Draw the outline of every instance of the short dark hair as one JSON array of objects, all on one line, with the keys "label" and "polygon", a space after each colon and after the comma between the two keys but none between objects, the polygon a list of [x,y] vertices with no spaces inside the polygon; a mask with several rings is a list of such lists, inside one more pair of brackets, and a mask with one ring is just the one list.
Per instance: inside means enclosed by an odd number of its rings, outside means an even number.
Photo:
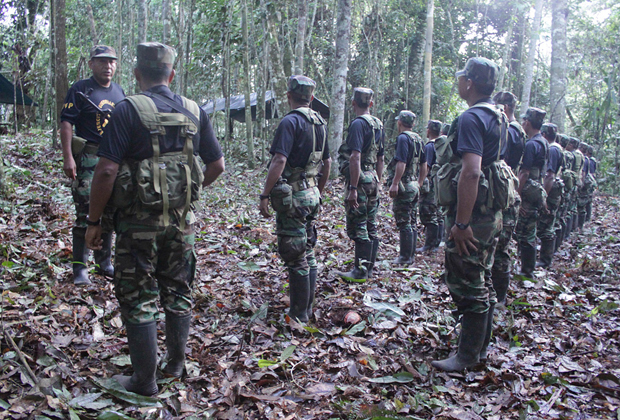
[{"label": "short dark hair", "polygon": [[291,95],[291,99],[294,104],[299,105],[305,106],[309,106],[309,105],[311,101],[306,99],[303,95],[299,94],[298,93],[289,91],[288,93]]},{"label": "short dark hair", "polygon": [[543,122],[541,121],[534,121],[530,119],[527,119],[533,128],[537,130],[540,130],[543,124]]},{"label": "short dark hair", "polygon": [[158,67],[156,68],[144,66],[138,66],[137,68],[142,76],[144,78],[151,82],[167,81],[172,71],[172,67],[166,66]]},{"label": "short dark hair", "polygon": [[472,82],[475,87],[477,92],[481,94],[487,95],[491,95],[493,92],[495,88],[495,84],[484,84],[478,83],[472,80]]},{"label": "short dark hair", "polygon": [[510,110],[514,111],[516,107],[517,102],[516,97],[512,92],[507,91],[503,91],[495,94],[493,98],[494,102],[499,105],[503,105],[507,106]]}]

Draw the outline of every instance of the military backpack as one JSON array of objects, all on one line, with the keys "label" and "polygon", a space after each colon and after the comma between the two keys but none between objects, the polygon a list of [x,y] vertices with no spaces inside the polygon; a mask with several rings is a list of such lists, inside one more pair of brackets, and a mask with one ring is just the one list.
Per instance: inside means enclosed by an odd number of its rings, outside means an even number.
[{"label": "military backpack", "polygon": [[[381,145],[381,140],[377,140],[377,133],[383,131],[383,124],[380,119],[369,114],[365,114],[357,117],[356,119],[360,118],[366,121],[372,129],[371,132],[370,145],[366,150],[361,152],[361,171],[370,171],[375,170],[375,166],[377,161],[377,154]],[[346,142],[343,142],[338,151],[338,156],[339,172],[344,176],[346,180],[350,179],[349,165],[350,165],[351,150]],[[373,181],[361,173],[359,183],[367,183]]]}]

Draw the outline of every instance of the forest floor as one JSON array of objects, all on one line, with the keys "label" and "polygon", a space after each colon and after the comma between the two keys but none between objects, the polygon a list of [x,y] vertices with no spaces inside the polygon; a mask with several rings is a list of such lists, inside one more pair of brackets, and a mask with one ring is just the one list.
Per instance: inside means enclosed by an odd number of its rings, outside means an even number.
[{"label": "forest floor", "polygon": [[[288,323],[285,314],[288,303],[286,272],[275,250],[275,219],[261,219],[256,208],[265,173],[264,167],[248,172],[227,161],[227,171],[204,195],[204,209],[198,215],[196,252],[198,259],[193,323],[188,346],[187,376],[182,382],[160,381],[160,394],[155,398],[140,397],[120,389],[111,376],[130,369],[125,336],[111,282],[93,274],[94,283],[86,288],[72,285],[70,268],[73,209],[68,179],[62,177],[62,153],[49,147],[44,136],[0,137],[8,189],[0,203],[1,319],[0,418],[73,419],[179,418],[258,419],[347,419],[386,418],[441,419],[620,419],[620,328],[618,321],[620,298],[620,199],[596,195],[593,220],[581,235],[562,245],[551,270],[536,271],[535,281],[513,280],[506,307],[497,311],[488,362],[462,374],[436,372],[429,363],[454,351],[458,328],[452,313],[452,301],[442,280],[443,251],[419,256],[410,268],[395,268],[388,263],[397,255],[398,238],[385,188],[379,216],[382,243],[376,276],[366,283],[346,283],[335,276],[335,270],[345,268],[352,258],[352,243],[345,235],[342,201],[343,187],[340,181],[329,182],[317,226],[319,274],[315,320],[307,325]],[[360,315],[361,322],[348,326],[343,319],[351,310]],[[164,358],[163,322],[160,326],[160,357]]]}]

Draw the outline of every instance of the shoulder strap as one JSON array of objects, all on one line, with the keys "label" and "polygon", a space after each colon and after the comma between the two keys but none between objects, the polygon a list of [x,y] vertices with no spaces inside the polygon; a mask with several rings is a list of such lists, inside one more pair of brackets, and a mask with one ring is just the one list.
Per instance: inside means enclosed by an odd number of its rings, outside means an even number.
[{"label": "shoulder strap", "polygon": [[[195,125],[197,130],[199,129],[200,123],[197,115],[189,111],[188,109],[174,101],[169,99],[162,95],[152,92],[143,92],[142,95],[156,98],[160,100],[168,105],[173,109],[189,118]],[[187,105],[188,102],[194,102],[184,98],[184,105]],[[199,116],[199,111],[197,109],[198,113]]]},{"label": "shoulder strap", "polygon": [[504,112],[494,105],[486,102],[482,102],[474,105],[471,107],[484,108],[494,113],[497,118],[498,118],[500,126],[500,143],[498,149],[498,154],[496,160],[500,160],[501,153],[503,150],[507,142],[508,130],[508,125],[509,125],[507,117]]},{"label": "shoulder strap", "polygon": [[326,122],[319,113],[315,111],[308,107],[301,107],[292,110],[288,113],[297,113],[302,115],[310,122],[315,125],[326,125]]},{"label": "shoulder strap", "polygon": [[375,131],[380,130],[383,128],[383,124],[378,118],[373,116],[369,114],[364,114],[357,117],[358,118],[364,119]]}]

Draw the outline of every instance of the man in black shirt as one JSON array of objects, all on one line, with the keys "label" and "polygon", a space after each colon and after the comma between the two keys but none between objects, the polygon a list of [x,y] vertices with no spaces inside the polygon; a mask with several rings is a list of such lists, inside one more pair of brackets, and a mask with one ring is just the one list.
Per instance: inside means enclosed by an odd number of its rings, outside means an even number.
[{"label": "man in black shirt", "polygon": [[[94,169],[98,161],[97,152],[99,144],[108,125],[111,113],[115,106],[126,96],[120,86],[112,82],[117,63],[116,51],[111,47],[102,45],[92,47],[88,64],[92,72],[92,77],[75,83],[68,91],[61,115],[60,132],[63,156],[63,170],[66,176],[73,180],[72,190],[76,211],[76,219],[73,230],[73,281],[77,285],[90,283],[87,267],[89,251],[85,244],[84,239],[90,195],[90,188]],[[113,209],[109,208],[105,213],[104,222],[103,245],[101,250],[94,252],[96,272],[107,277],[113,277],[113,267],[111,262],[112,224]],[[75,136],[72,130],[75,125]]]},{"label": "man in black shirt", "polygon": [[440,136],[442,125],[440,121],[434,120],[429,120],[427,124],[427,129],[426,133],[428,140],[425,146],[424,150],[426,157],[427,173],[420,190],[420,201],[419,210],[421,223],[425,226],[425,245],[416,251],[420,252],[431,251],[437,249],[441,241],[441,234],[440,232],[443,228],[443,215],[435,200],[434,181],[430,173],[431,169],[435,163],[435,140]]},{"label": "man in black shirt", "polygon": [[[172,377],[181,377],[184,369],[186,344],[192,316],[192,291],[196,266],[193,225],[196,220],[190,205],[200,198],[201,186],[209,186],[224,171],[224,159],[208,118],[195,102],[172,93],[169,86],[175,75],[173,68],[176,52],[171,47],[158,43],[150,42],[137,45],[137,67],[133,70],[142,92],[118,104],[99,151],[100,160],[95,170],[92,187],[98,193],[91,196],[86,237],[87,245],[94,250],[101,247],[101,216],[110,196],[117,202],[116,227],[117,234],[114,285],[126,331],[130,356],[134,372],[132,376],[114,376],[126,390],[144,395],[154,395],[158,390],[155,377],[157,365],[157,321],[159,317],[158,300],[164,308],[166,324],[166,344],[168,359],[164,373]],[[195,153],[201,157],[206,166],[203,173]]]},{"label": "man in black shirt", "polygon": [[466,101],[469,107],[458,119],[456,155],[460,157],[461,169],[457,184],[455,201],[447,210],[446,229],[450,229],[445,251],[446,284],[461,316],[461,331],[456,355],[447,359],[432,362],[433,367],[446,371],[460,371],[478,363],[481,358],[485,358],[492,330],[493,314],[496,298],[490,275],[494,252],[502,223],[502,212],[484,205],[487,200],[479,196],[479,184],[482,172],[488,173],[488,167],[496,162],[501,156],[500,140],[504,117],[495,107],[490,97],[495,87],[499,70],[496,64],[485,58],[469,58],[463,71],[457,72],[459,96]]},{"label": "man in black shirt", "polygon": [[281,121],[276,131],[270,152],[272,156],[264,188],[260,196],[259,211],[264,218],[272,217],[268,208],[270,196],[276,216],[278,243],[278,251],[288,268],[289,274],[290,318],[306,323],[311,318],[317,279],[317,263],[314,252],[317,239],[314,223],[320,209],[320,198],[329,176],[331,161],[327,144],[327,126],[320,114],[309,107],[313,97],[315,82],[306,76],[296,75],[289,78],[287,97],[291,111]]},{"label": "man in black shirt", "polygon": [[519,174],[519,184],[518,191],[521,197],[522,201],[515,233],[519,247],[521,258],[521,275],[531,279],[536,263],[536,232],[537,222],[540,212],[546,212],[546,202],[547,194],[543,187],[543,177],[545,176],[549,151],[548,143],[540,133],[546,112],[537,108],[528,108],[523,118],[523,128],[529,139],[525,147],[522,165]]}]

